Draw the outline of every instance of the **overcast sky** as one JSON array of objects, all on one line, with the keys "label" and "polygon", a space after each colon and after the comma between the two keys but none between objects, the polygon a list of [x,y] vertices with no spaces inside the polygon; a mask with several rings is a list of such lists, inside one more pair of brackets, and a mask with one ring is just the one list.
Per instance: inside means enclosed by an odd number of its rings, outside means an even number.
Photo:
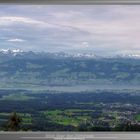
[{"label": "overcast sky", "polygon": [[140,54],[140,6],[110,6],[105,5],[99,6],[95,5],[89,6],[65,6],[60,6],[35,5],[37,6],[27,5],[22,6],[16,5],[8,5],[4,6],[0,5],[0,49],[5,49],[10,48],[14,49],[17,48],[25,50],[41,51],[54,52],[52,51],[79,52],[90,52],[104,54],[129,53],[135,53]]}]

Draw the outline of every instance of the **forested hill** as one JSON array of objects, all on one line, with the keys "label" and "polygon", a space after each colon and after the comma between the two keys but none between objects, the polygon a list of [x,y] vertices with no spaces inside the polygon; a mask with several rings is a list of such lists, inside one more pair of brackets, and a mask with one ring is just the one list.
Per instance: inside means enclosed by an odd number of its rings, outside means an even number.
[{"label": "forested hill", "polygon": [[59,54],[43,53],[36,54],[32,52],[24,53],[20,52],[19,54],[0,54],[0,77],[1,87],[19,86],[23,86],[28,87],[37,85],[37,86],[41,85],[48,86],[48,85],[59,86],[84,85],[102,85],[107,84],[111,85],[115,84],[122,85],[120,84],[129,85],[140,85],[140,59],[131,58],[115,57],[108,58],[83,56],[77,57],[67,56],[63,54]]}]

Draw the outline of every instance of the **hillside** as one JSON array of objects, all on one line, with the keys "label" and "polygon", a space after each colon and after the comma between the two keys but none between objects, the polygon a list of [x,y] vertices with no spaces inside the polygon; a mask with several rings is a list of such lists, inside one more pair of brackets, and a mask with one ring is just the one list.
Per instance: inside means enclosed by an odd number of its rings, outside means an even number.
[{"label": "hillside", "polygon": [[133,58],[127,57],[117,57],[103,58],[98,56],[92,55],[79,55],[77,56],[67,55],[64,53],[40,53],[16,51],[14,53],[10,51],[7,53],[0,53],[0,76],[1,88],[10,87],[17,87],[15,86],[21,87],[44,86],[62,86],[85,85],[128,85],[132,85],[136,86],[140,84],[140,62],[139,64],[140,59]]}]

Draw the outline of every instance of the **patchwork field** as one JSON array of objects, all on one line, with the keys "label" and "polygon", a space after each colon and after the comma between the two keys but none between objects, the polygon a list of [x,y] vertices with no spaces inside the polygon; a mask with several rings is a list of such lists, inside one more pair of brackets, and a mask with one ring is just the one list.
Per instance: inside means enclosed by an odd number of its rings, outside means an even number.
[{"label": "patchwork field", "polygon": [[75,92],[71,93],[63,92],[43,91],[21,90],[0,90],[0,130],[5,130],[9,120],[12,112],[16,112],[21,119],[20,129],[28,131],[32,130],[33,131],[47,131],[45,130],[52,131],[87,131],[127,131],[127,124],[132,125],[131,127],[132,129],[134,124],[136,129],[139,130],[140,116],[140,96],[139,91],[127,92],[129,91],[109,91],[79,92]]}]

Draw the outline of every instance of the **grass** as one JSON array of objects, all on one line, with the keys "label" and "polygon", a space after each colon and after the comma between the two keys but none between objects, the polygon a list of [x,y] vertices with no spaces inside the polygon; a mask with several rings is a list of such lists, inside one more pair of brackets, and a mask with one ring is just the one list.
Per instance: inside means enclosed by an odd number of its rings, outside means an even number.
[{"label": "grass", "polygon": [[18,93],[14,94],[5,95],[0,99],[2,100],[6,100],[19,101],[25,101],[30,99],[34,99],[34,97],[30,97],[21,93]]},{"label": "grass", "polygon": [[9,116],[9,113],[6,113],[2,112],[1,114],[0,112],[0,116]]},{"label": "grass", "polygon": [[139,114],[137,115],[136,115],[135,119],[140,122],[140,114]]},{"label": "grass", "polygon": [[[17,113],[22,119],[22,124],[32,124],[32,118],[31,114],[27,113]],[[8,121],[9,117],[10,117],[11,113],[7,113],[3,112],[1,114],[0,112],[0,117],[2,121]]]},{"label": "grass", "polygon": [[[64,125],[66,126],[71,125],[75,127],[77,127],[79,124],[84,122],[91,118],[87,113],[84,116],[84,112],[92,111],[93,110],[88,110],[72,109],[68,109],[66,110],[57,110],[45,111],[41,112],[45,115],[46,119],[50,119],[51,121],[56,123],[59,124]],[[83,112],[83,116],[81,116],[81,114],[78,115],[78,113],[80,113],[82,112]]]}]

